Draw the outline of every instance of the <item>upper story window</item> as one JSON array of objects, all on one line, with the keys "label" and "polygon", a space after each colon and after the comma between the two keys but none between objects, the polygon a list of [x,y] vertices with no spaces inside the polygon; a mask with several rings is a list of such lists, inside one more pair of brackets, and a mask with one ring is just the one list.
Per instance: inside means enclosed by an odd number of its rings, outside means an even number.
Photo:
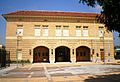
[{"label": "upper story window", "polygon": [[35,28],[35,36],[40,36],[40,30],[41,32],[40,28]]},{"label": "upper story window", "polygon": [[89,36],[88,33],[88,26],[83,26],[83,34],[82,32],[83,36]]},{"label": "upper story window", "polygon": [[42,32],[42,36],[48,36],[48,25],[43,25]]},{"label": "upper story window", "polygon": [[34,32],[35,37],[36,36],[40,36],[41,32],[40,25],[35,25]]},{"label": "upper story window", "polygon": [[63,26],[63,36],[69,36],[69,26]]},{"label": "upper story window", "polygon": [[17,34],[16,32],[17,36],[23,36],[23,25],[17,25]]},{"label": "upper story window", "polygon": [[61,36],[62,34],[61,30],[61,26],[58,26],[57,24],[56,29],[56,36]]},{"label": "upper story window", "polygon": [[76,36],[81,36],[81,26],[76,26]]},{"label": "upper story window", "polygon": [[99,37],[103,37],[104,35],[104,27],[100,26],[102,27],[99,27]]}]

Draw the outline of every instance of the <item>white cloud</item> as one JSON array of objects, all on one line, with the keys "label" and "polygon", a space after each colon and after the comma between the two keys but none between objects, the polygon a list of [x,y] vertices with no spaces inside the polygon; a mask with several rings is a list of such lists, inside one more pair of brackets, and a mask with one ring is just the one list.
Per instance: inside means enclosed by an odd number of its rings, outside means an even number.
[{"label": "white cloud", "polygon": [[95,8],[95,9],[100,10],[102,10],[102,6],[97,5]]},{"label": "white cloud", "polygon": [[102,6],[97,5],[94,7],[89,7],[89,10],[92,11],[99,13],[102,11]]}]

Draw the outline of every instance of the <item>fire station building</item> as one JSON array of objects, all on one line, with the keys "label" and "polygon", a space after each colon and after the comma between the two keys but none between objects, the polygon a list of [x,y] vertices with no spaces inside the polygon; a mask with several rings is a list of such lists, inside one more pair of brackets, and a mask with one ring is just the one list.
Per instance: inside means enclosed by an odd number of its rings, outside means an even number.
[{"label": "fire station building", "polygon": [[104,61],[109,62],[113,62],[114,60],[114,52],[113,37],[112,32],[107,31],[104,25],[96,21],[96,16],[100,14],[92,13],[71,12],[55,11],[15,11],[17,12],[6,13],[8,14],[3,14],[3,16],[6,20],[6,49],[10,51],[10,59],[11,61],[22,60],[28,60],[32,62],[33,63],[39,63],[46,62],[50,63],[65,62],[69,62],[73,63],[80,62],[84,62],[88,61],[89,62],[102,62]]}]

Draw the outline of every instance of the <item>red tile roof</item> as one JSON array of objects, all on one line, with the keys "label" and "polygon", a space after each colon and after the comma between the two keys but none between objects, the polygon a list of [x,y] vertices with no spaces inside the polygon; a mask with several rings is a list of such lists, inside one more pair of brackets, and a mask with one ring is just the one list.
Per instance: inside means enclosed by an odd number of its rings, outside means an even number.
[{"label": "red tile roof", "polygon": [[30,16],[65,16],[78,17],[95,17],[100,14],[92,13],[88,13],[74,12],[70,12],[56,11],[17,11],[15,12],[10,13],[6,14],[3,15],[17,15]]}]

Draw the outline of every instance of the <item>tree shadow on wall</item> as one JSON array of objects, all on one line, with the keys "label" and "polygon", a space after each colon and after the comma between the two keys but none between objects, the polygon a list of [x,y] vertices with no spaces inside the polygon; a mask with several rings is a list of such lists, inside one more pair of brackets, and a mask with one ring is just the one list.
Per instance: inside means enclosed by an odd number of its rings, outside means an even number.
[{"label": "tree shadow on wall", "polygon": [[99,75],[95,77],[89,77],[87,80],[86,78],[84,82],[120,82],[120,74],[113,74],[111,75]]}]

